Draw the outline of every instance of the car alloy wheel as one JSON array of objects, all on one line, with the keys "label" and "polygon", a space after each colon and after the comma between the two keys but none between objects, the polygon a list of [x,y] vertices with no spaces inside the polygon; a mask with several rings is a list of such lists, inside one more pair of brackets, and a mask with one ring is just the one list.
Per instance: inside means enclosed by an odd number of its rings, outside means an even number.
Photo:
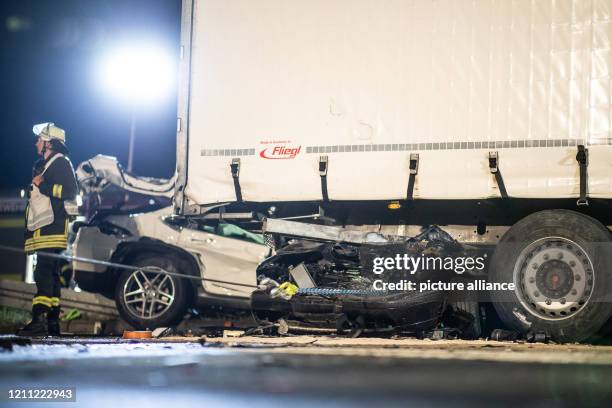
[{"label": "car alloy wheel", "polygon": [[176,290],[173,279],[160,268],[151,266],[145,268],[145,271],[141,269],[133,272],[126,281],[123,287],[123,300],[129,313],[140,319],[154,319],[166,313],[173,303],[175,298]]}]

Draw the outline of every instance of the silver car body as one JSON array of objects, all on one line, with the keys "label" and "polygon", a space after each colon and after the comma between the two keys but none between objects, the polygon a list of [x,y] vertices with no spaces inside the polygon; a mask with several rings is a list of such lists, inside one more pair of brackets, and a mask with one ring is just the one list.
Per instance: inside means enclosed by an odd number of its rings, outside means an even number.
[{"label": "silver car body", "polygon": [[[140,242],[143,238],[178,248],[190,255],[198,266],[201,278],[247,285],[256,285],[256,277],[255,273],[257,266],[271,251],[264,245],[245,239],[234,238],[206,231],[173,225],[169,220],[172,215],[172,207],[168,206],[154,211],[104,216],[104,222],[115,227],[114,233],[102,232],[96,224],[81,226],[78,230],[71,246],[72,256],[109,262],[120,245]],[[169,196],[173,181],[137,177],[126,173],[113,157],[97,156],[79,165],[77,175],[83,194],[102,194],[105,189],[112,185],[133,192],[155,196]],[[198,292],[199,296],[217,296],[248,299],[253,289],[229,283],[210,282],[203,280]],[[96,264],[74,261],[74,270],[93,273],[104,273],[107,267]]]}]

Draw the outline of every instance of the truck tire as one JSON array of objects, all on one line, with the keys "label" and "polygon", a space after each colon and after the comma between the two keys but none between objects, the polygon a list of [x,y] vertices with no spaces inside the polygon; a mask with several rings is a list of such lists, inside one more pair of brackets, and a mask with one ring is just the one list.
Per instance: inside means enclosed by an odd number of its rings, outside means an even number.
[{"label": "truck tire", "polygon": [[[119,277],[115,289],[115,300],[120,316],[134,327],[142,330],[147,329],[152,330],[158,327],[167,327],[179,323],[184,316],[190,299],[188,284],[185,279],[161,273],[139,271],[124,270]],[[180,273],[173,258],[155,254],[142,254],[128,262],[134,266],[147,267],[164,270],[168,272]]]},{"label": "truck tire", "polygon": [[554,340],[560,342],[581,341],[595,334],[606,322],[612,314],[610,295],[612,287],[612,266],[611,235],[609,230],[594,218],[572,211],[559,209],[542,211],[529,215],[510,228],[498,243],[489,267],[489,281],[497,283],[515,282],[515,291],[496,291],[492,297],[494,306],[504,324],[521,333],[532,332],[545,332]]}]

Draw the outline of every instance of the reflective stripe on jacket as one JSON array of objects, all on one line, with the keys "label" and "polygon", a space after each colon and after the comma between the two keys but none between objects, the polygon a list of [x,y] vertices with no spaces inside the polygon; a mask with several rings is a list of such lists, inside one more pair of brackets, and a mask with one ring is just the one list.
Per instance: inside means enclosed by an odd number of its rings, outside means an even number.
[{"label": "reflective stripe on jacket", "polygon": [[[66,156],[57,153],[46,160],[43,180],[38,189],[40,194],[49,198],[53,215],[53,219],[51,223],[47,225],[40,226],[35,223],[31,224],[39,228],[34,229],[26,228],[25,235],[25,251],[30,252],[48,248],[57,248],[64,249],[67,247],[68,235],[68,215],[65,209],[65,201],[75,199],[77,192],[77,186],[76,179],[72,165]],[[30,204],[26,210],[26,220],[29,218]]]},{"label": "reflective stripe on jacket", "polygon": [[41,235],[41,229],[38,229],[33,233],[31,237],[26,239],[25,244],[25,251],[30,252],[48,248],[59,248],[64,249],[67,247],[68,235],[68,220],[65,218],[63,231],[61,233]]}]

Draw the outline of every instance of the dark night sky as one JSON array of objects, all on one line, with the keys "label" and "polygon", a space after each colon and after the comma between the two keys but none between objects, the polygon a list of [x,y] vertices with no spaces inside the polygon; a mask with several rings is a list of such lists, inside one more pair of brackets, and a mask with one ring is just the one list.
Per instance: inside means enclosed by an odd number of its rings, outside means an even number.
[{"label": "dark night sky", "polygon": [[[96,60],[107,49],[135,39],[159,44],[178,58],[181,0],[1,0],[0,5],[0,36],[2,43],[0,54],[0,87],[2,94],[0,153],[0,191],[24,187],[31,181],[31,168],[36,157],[32,124],[51,121],[66,130],[67,142],[74,165],[99,153],[115,156],[126,167],[130,117],[128,106],[101,93],[94,74]],[[175,159],[176,93],[165,102],[137,113],[134,173],[145,176],[168,177],[174,172]]]}]

